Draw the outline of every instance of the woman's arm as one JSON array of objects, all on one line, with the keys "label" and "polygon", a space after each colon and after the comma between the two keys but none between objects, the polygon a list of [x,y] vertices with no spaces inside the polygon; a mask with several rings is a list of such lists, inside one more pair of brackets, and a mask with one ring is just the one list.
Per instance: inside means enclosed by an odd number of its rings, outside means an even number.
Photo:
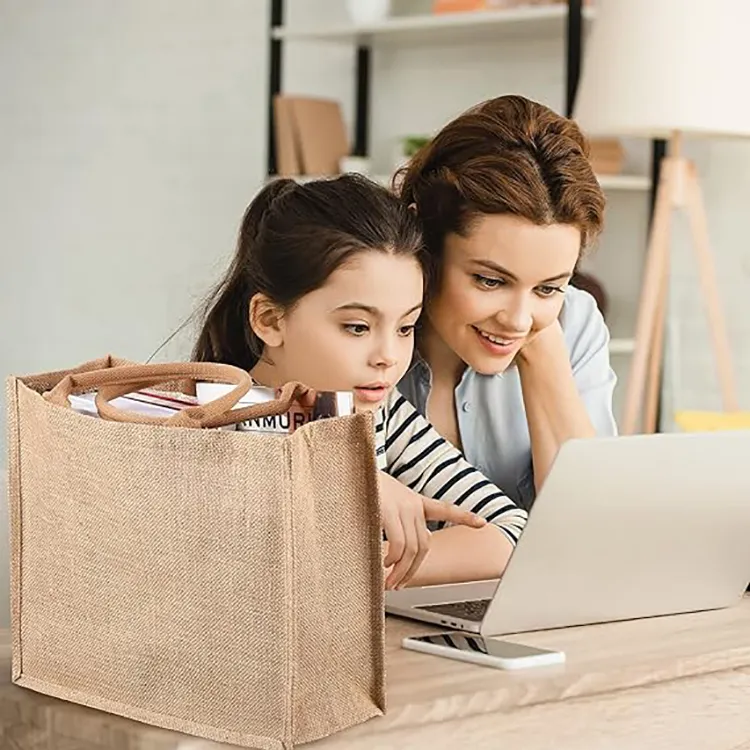
[{"label": "woman's arm", "polygon": [[562,328],[558,321],[543,330],[521,350],[517,359],[530,436],[535,488],[539,491],[562,444],[568,439],[617,434],[612,412],[612,397],[615,381],[609,362],[609,335],[603,320],[592,300],[582,311],[585,315],[580,332],[574,343],[572,352],[568,350]]},{"label": "woman's arm", "polygon": [[556,322],[539,333],[519,354],[518,365],[530,437],[535,486],[538,493],[561,446],[568,439],[591,437],[595,435],[595,430],[577,389],[560,325]]}]

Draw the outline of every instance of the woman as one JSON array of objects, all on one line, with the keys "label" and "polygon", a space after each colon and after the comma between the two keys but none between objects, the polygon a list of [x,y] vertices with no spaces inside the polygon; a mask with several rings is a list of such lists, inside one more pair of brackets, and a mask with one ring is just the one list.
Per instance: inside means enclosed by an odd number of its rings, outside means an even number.
[{"label": "woman", "polygon": [[[398,387],[402,394],[473,464],[523,508],[530,509],[561,445],[567,440],[617,433],[611,405],[615,380],[609,361],[609,333],[591,295],[568,285],[578,262],[601,231],[605,200],[587,157],[587,142],[575,123],[538,104],[518,96],[503,96],[478,105],[446,125],[403,171],[399,194],[421,219],[432,264],[431,288],[419,336],[417,359]],[[491,531],[453,527],[433,533],[429,552],[409,583],[455,579],[458,562],[463,579],[496,576]],[[391,482],[388,490],[403,493]]]}]

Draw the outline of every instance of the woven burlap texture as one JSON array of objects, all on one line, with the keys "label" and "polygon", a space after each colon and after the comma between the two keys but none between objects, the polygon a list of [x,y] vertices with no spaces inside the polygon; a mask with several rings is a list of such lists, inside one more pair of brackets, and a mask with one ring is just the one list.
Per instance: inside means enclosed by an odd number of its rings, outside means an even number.
[{"label": "woven burlap texture", "polygon": [[[13,678],[17,685],[162,727],[248,747],[285,748],[331,734],[382,713],[385,709],[383,591],[377,477],[371,416],[362,414],[312,423],[286,437],[218,430],[119,423],[85,416],[50,402],[40,395],[71,372],[8,378],[9,486],[11,542]],[[85,364],[79,371],[122,366],[124,361],[111,357]]]}]

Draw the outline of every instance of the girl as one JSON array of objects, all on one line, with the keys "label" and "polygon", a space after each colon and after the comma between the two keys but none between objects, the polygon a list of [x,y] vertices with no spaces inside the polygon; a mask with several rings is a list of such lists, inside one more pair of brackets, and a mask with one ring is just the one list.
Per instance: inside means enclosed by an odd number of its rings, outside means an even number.
[{"label": "girl", "polygon": [[[526,520],[526,514],[462,458],[462,454],[439,435],[394,388],[412,361],[415,327],[421,311],[424,285],[422,240],[416,216],[387,190],[353,174],[300,185],[291,180],[275,180],[257,196],[244,215],[236,254],[225,278],[207,302],[205,320],[193,356],[195,360],[229,363],[249,370],[257,383],[274,388],[294,379],[316,390],[353,391],[357,408],[376,410],[376,441],[378,467],[414,491],[384,492],[383,518],[389,548],[384,564],[391,567],[386,586],[467,580],[501,575]],[[432,545],[429,555],[426,520],[457,524],[436,532],[434,536],[481,538],[490,552],[481,560],[467,554],[458,559],[441,554],[442,544]],[[433,498],[433,503],[414,503],[415,493]],[[485,520],[477,524],[460,509],[470,510]]]}]

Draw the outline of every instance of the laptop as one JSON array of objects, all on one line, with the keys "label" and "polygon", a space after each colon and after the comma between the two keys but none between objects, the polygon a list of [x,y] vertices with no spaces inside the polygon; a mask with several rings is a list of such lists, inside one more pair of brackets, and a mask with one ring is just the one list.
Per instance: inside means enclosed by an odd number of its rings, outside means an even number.
[{"label": "laptop", "polygon": [[460,584],[422,587],[386,592],[387,613],[485,636],[492,636],[722,608],[738,603],[750,582],[750,430],[718,433],[664,434],[574,440],[564,443],[536,500],[525,529],[501,579]]}]

